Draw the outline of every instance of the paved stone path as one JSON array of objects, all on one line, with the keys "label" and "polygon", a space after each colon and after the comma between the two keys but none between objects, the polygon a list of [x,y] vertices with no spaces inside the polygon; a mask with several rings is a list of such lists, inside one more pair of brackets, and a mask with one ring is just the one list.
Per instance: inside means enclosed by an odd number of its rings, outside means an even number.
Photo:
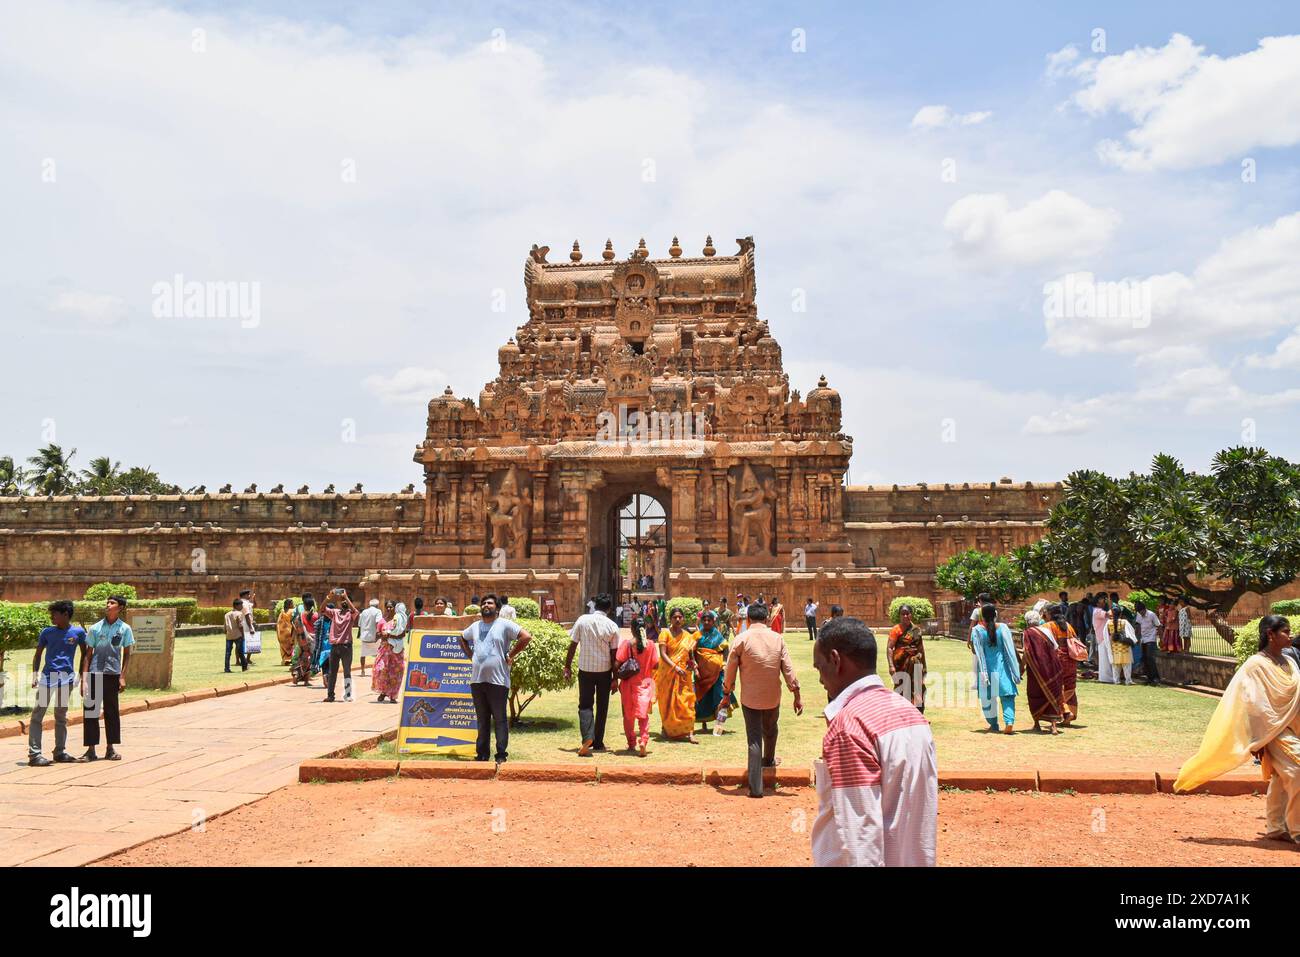
[{"label": "paved stone path", "polygon": [[[396,726],[397,706],[374,703],[368,680],[354,674],[355,702],[324,704],[322,688],[281,685],[123,716],[122,761],[28,767],[26,736],[0,739],[0,865],[80,865],[151,839],[184,830],[210,817],[254,801],[297,780],[298,764]],[[82,753],[80,725],[69,728],[69,753]],[[46,756],[52,750],[54,730],[43,732]]]}]

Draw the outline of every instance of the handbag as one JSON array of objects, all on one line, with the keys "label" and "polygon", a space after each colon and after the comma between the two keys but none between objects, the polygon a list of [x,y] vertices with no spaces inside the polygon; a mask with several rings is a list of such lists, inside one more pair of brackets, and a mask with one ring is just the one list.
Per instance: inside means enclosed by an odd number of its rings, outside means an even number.
[{"label": "handbag", "polygon": [[636,657],[630,653],[628,658],[619,664],[615,673],[616,677],[620,680],[628,680],[640,673],[640,667]]},{"label": "handbag", "polygon": [[1088,661],[1089,655],[1088,648],[1073,635],[1069,635],[1066,639],[1067,652],[1070,658],[1077,662]]},{"label": "handbag", "polygon": [[259,654],[262,650],[262,640],[260,631],[256,631],[244,636],[244,650],[246,655]]}]

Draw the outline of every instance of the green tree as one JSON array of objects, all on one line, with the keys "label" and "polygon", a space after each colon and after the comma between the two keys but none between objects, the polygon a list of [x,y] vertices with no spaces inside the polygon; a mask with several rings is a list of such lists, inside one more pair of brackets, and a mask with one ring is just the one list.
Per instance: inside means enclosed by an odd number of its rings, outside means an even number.
[{"label": "green tree", "polygon": [[1117,479],[1087,469],[1070,474],[1064,495],[1049,515],[1045,539],[1017,551],[1018,561],[1034,574],[1057,573],[1073,586],[1082,587],[1102,581],[1124,581],[1137,590],[1186,599],[1191,606],[1203,610],[1221,637],[1231,646],[1237,635],[1224,619],[1247,592],[1264,593],[1293,581],[1300,572],[1300,466],[1260,449],[1240,447],[1219,451],[1207,476],[1187,471],[1172,455],[1156,455],[1149,474]]},{"label": "green tree", "polygon": [[1018,602],[1036,593],[1054,589],[1060,583],[1050,574],[1039,576],[1022,566],[1013,555],[995,555],[975,549],[970,549],[952,557],[935,568],[935,581],[940,587],[961,594],[967,601],[973,601],[982,593],[988,593],[995,603],[1006,604]]},{"label": "green tree", "polygon": [[16,465],[12,456],[2,456],[0,460],[0,496],[16,496],[22,494],[27,482],[27,476],[21,466]]},{"label": "green tree", "polygon": [[34,492],[43,495],[66,495],[76,491],[78,483],[71,462],[76,453],[75,448],[65,454],[59,445],[51,443],[45,447],[38,450],[36,455],[29,458],[28,462],[33,468],[29,481]]},{"label": "green tree", "polygon": [[157,473],[148,467],[132,467],[122,474],[118,482],[118,494],[142,495],[157,494],[172,494],[174,487],[162,482]]},{"label": "green tree", "polygon": [[517,624],[530,633],[532,639],[519,655],[511,669],[509,707],[511,725],[518,724],[523,710],[544,692],[562,690],[573,684],[564,677],[564,661],[570,641],[569,633],[557,623],[539,619],[520,619]]},{"label": "green tree", "polygon": [[97,495],[110,495],[116,493],[121,477],[121,471],[120,462],[113,462],[108,456],[100,456],[91,460],[88,468],[81,470],[81,491]]}]

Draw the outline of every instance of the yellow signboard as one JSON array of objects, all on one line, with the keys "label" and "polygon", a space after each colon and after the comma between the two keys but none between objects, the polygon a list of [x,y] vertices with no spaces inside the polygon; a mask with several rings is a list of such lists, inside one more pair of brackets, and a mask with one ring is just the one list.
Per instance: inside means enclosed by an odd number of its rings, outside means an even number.
[{"label": "yellow signboard", "polygon": [[476,750],[477,722],[470,686],[471,662],[464,654],[459,642],[460,630],[447,627],[413,628],[408,636],[406,670],[402,685],[397,749],[399,754],[438,753],[474,755]]}]

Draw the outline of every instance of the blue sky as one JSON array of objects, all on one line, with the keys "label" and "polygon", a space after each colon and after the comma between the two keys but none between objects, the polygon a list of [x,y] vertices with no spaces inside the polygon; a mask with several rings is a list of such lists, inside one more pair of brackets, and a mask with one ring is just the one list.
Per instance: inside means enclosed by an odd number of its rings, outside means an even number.
[{"label": "blue sky", "polygon": [[[419,479],[410,455],[423,430],[423,404],[446,385],[472,397],[495,372],[495,350],[523,321],[521,263],[531,243],[598,252],[607,236],[625,253],[642,237],[661,256],[675,234],[692,250],[710,233],[725,252],[736,235],[756,237],[760,311],[783,346],[792,386],[806,391],[824,371],[843,395],[856,482],[1054,480],[1081,466],[1125,473],[1166,449],[1203,468],[1217,449],[1248,441],[1296,459],[1300,360],[1300,14],[1283,5],[1123,4],[801,4],[797,5],[289,3],[82,4],[56,1],[9,11],[0,47],[0,190],[12,252],[0,260],[0,312],[21,355],[6,384],[0,452],[23,457],[46,440],[152,467],[179,484],[353,484],[389,490]],[[158,319],[152,289],[179,273],[192,280],[258,285],[259,321]],[[1047,289],[1120,282],[1143,296],[1143,316],[1046,315]]]}]

